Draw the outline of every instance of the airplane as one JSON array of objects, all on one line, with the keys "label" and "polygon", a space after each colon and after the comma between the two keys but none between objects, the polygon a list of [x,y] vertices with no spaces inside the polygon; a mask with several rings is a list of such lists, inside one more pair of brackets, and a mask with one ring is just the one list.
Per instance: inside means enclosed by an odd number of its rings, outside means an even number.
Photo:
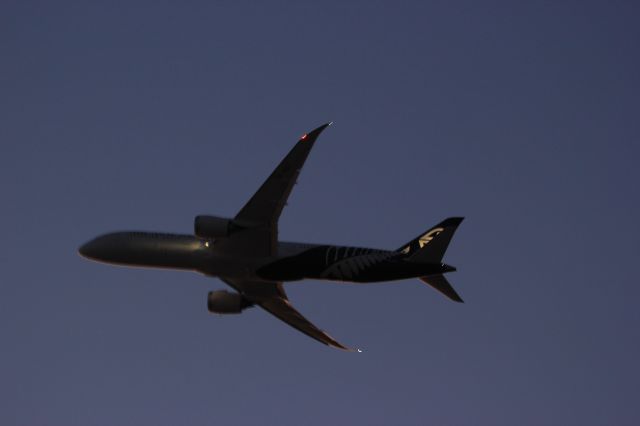
[{"label": "airplane", "polygon": [[196,271],[207,276],[219,278],[235,291],[218,290],[209,292],[207,303],[209,312],[220,314],[236,314],[256,305],[310,337],[331,347],[354,352],[314,325],[293,308],[283,288],[283,283],[308,279],[366,283],[417,278],[436,289],[455,302],[463,302],[443,274],[457,270],[441,261],[453,235],[464,218],[458,217],[448,218],[397,249],[387,250],[346,246],[284,242],[278,240],[278,220],[307,157],[318,137],[331,123],[326,123],[301,137],[286,156],[253,196],[232,219],[202,214],[194,218],[194,235],[147,232],[116,232],[103,235],[89,241],[79,248],[79,254],[91,260],[119,265],[167,268]]}]

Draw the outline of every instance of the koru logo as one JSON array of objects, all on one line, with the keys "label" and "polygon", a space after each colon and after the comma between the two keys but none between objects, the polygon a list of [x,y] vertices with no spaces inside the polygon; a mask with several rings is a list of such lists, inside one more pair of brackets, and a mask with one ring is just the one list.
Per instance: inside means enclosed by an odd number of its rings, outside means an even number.
[{"label": "koru logo", "polygon": [[421,249],[431,241],[436,236],[443,231],[444,231],[444,228],[434,228],[434,229],[430,231],[426,234],[419,238],[419,241],[418,241],[420,249]]}]

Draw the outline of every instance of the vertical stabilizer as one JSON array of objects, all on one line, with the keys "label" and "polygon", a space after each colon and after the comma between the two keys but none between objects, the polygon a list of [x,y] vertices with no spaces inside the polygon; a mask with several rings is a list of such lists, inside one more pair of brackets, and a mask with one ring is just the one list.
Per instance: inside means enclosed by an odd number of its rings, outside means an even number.
[{"label": "vertical stabilizer", "polygon": [[442,259],[447,248],[457,228],[463,220],[461,216],[446,219],[420,236],[410,242],[398,250],[398,251],[408,255],[410,260],[422,262],[439,263]]}]

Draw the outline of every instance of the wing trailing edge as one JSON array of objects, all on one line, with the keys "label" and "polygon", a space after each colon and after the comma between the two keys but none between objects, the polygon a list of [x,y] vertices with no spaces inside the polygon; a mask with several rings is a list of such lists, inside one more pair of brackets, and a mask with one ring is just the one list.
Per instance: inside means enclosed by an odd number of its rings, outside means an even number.
[{"label": "wing trailing edge", "polygon": [[239,223],[244,223],[256,226],[267,225],[275,225],[283,209],[300,172],[317,138],[331,123],[327,123],[303,135],[252,197],[238,213],[234,219]]},{"label": "wing trailing edge", "polygon": [[351,352],[362,352],[358,349],[355,349],[345,346],[334,339],[325,332],[317,327],[296,310],[290,303],[281,282],[271,282],[231,279],[225,278],[222,280],[235,289],[247,299],[292,327],[312,338],[326,345],[336,348]]},{"label": "wing trailing edge", "polygon": [[317,138],[331,123],[327,123],[303,135],[265,181],[234,218],[234,222],[245,229],[221,241],[218,246],[220,251],[257,257],[265,257],[274,255],[277,250],[278,228],[278,220],[303,166]]}]

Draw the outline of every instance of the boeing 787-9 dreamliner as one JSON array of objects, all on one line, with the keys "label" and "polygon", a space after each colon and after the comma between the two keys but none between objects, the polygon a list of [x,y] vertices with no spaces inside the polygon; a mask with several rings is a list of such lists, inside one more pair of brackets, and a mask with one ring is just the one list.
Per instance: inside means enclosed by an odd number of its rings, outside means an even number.
[{"label": "boeing 787-9 dreamliner", "polygon": [[256,305],[305,334],[329,346],[346,350],[351,350],[314,325],[293,308],[283,288],[283,283],[305,279],[366,283],[418,278],[458,303],[462,300],[443,275],[456,269],[442,262],[443,256],[456,229],[463,219],[459,217],[448,218],[396,250],[383,250],[357,247],[285,242],[278,241],[278,220],[305,161],[318,137],[331,123],[327,123],[302,136],[288,154],[233,219],[202,215],[195,218],[194,235],[141,232],[118,232],[102,235],[81,246],[78,253],[92,260],[121,265],[183,269],[196,271],[212,277],[217,277],[229,285],[234,291],[219,290],[208,293],[208,308],[211,313],[234,314]]}]

